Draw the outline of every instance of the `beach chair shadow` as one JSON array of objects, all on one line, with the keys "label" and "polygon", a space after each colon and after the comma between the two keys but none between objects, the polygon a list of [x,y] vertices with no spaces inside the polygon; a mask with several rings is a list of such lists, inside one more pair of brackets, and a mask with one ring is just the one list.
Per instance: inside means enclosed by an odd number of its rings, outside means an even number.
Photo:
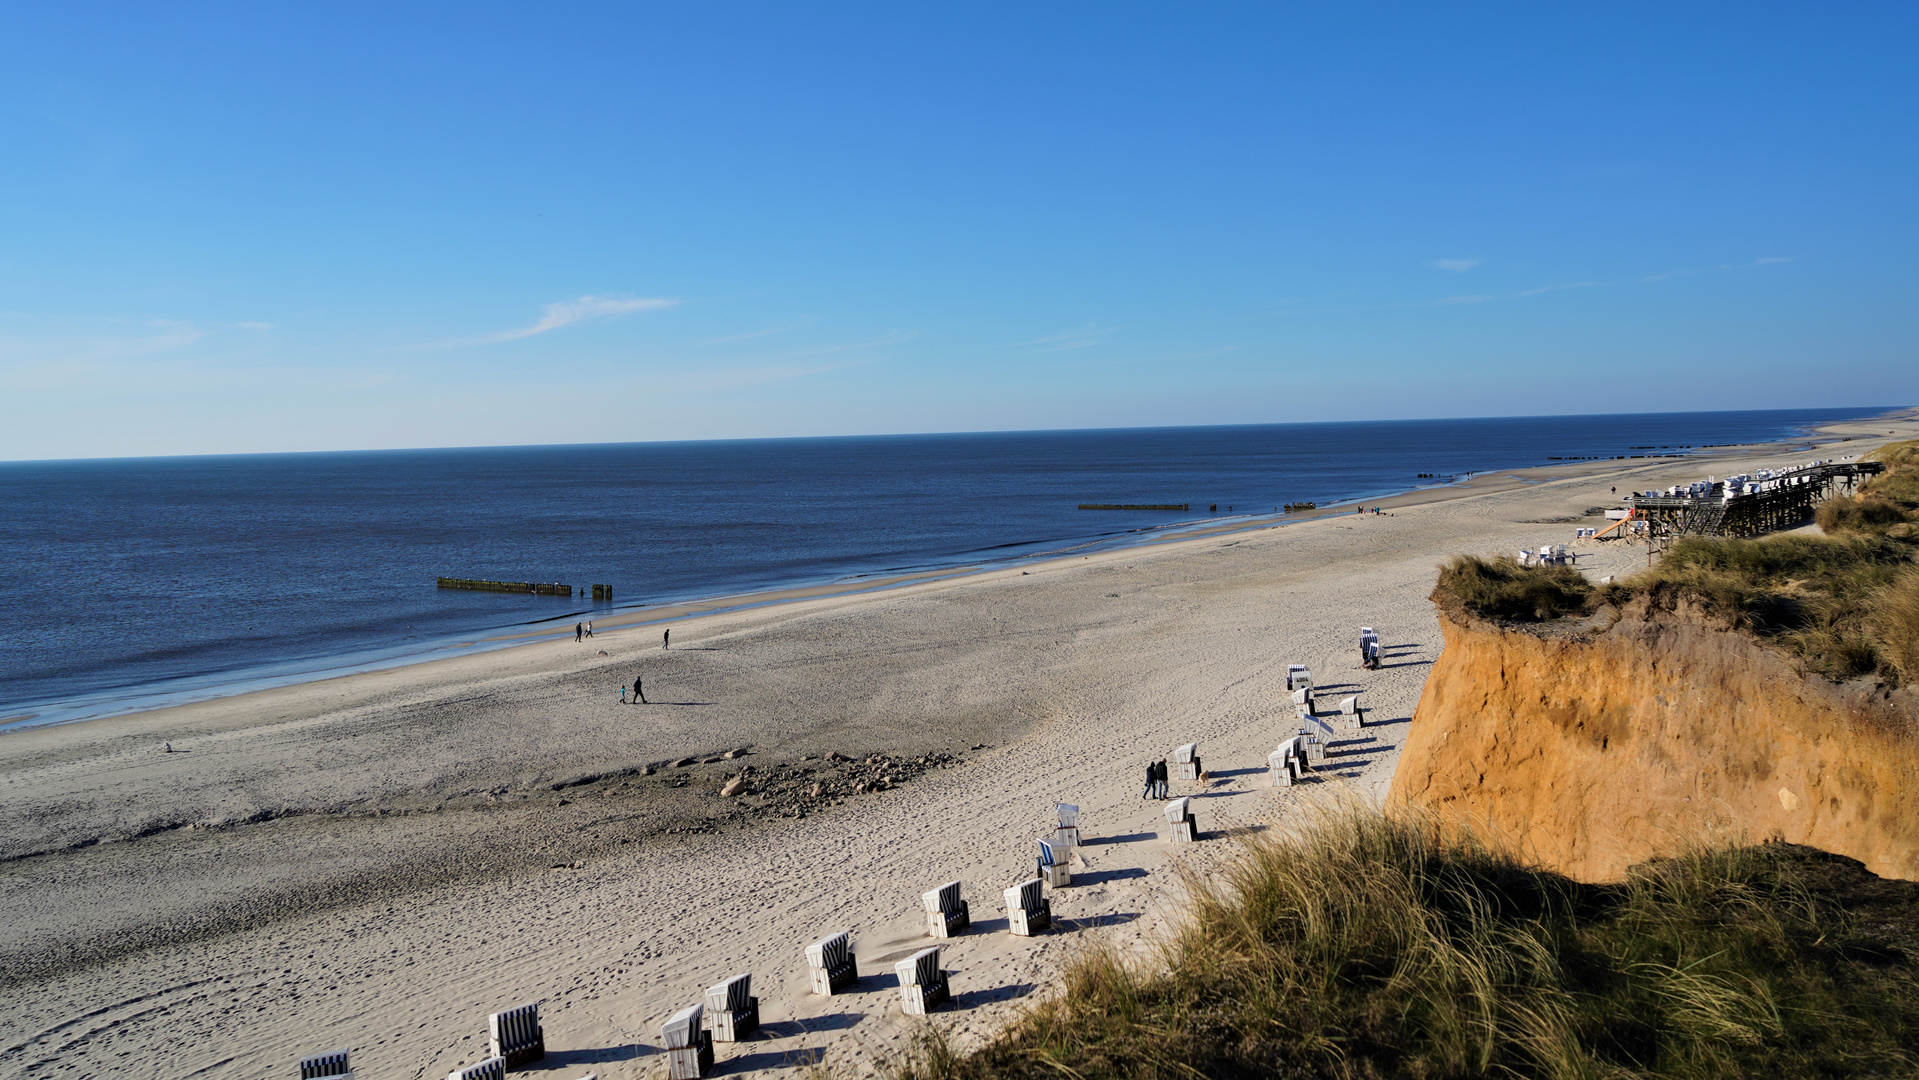
[{"label": "beach chair shadow", "polygon": [[868,1019],[865,1013],[837,1012],[803,1019],[762,1022],[760,1030],[770,1038],[787,1038],[819,1033],[847,1030]]},{"label": "beach chair shadow", "polygon": [[718,1058],[707,1076],[738,1074],[763,1070],[794,1067],[813,1064],[821,1054],[817,1049],[797,1048],[789,1050],[779,1051],[767,1050],[732,1057]]},{"label": "beach chair shadow", "polygon": [[978,990],[973,990],[954,994],[951,1000],[955,1010],[969,1009],[986,1004],[1019,999],[1031,995],[1038,988],[1032,983],[1016,983]]},{"label": "beach chair shadow", "polygon": [[542,1069],[565,1069],[583,1065],[605,1064],[636,1060],[660,1053],[659,1048],[645,1043],[626,1043],[613,1046],[556,1050],[549,1050],[537,1066]]},{"label": "beach chair shadow", "polygon": [[1141,917],[1138,912],[1117,912],[1083,918],[1059,920],[1069,929],[1076,930],[1122,925],[1135,921]]},{"label": "beach chair shadow", "polygon": [[1402,724],[1410,724],[1411,716],[1387,720],[1370,720],[1366,723],[1368,728],[1376,728],[1388,726],[1394,726]]},{"label": "beach chair shadow", "polygon": [[1155,838],[1157,834],[1137,832],[1107,837],[1094,837],[1086,839],[1081,846],[1089,847],[1116,844],[1136,842]]},{"label": "beach chair shadow", "polygon": [[1073,887],[1099,884],[1111,881],[1141,878],[1147,876],[1147,871],[1138,867],[1126,867],[1107,870],[1100,870],[1073,874]]},{"label": "beach chair shadow", "polygon": [[1247,768],[1212,770],[1209,774],[1216,779],[1263,772],[1267,770],[1260,768],[1249,767]]}]

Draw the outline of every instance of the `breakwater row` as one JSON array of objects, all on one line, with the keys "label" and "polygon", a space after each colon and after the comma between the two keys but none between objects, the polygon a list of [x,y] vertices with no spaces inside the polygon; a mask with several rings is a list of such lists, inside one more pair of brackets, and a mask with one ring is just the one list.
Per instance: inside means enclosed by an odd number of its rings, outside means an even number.
[{"label": "breakwater row", "polygon": [[[435,580],[438,588],[463,590],[518,593],[570,597],[574,591],[573,586],[555,583],[507,582],[479,579],[467,579],[439,577]],[[596,590],[604,587],[595,586]]]}]

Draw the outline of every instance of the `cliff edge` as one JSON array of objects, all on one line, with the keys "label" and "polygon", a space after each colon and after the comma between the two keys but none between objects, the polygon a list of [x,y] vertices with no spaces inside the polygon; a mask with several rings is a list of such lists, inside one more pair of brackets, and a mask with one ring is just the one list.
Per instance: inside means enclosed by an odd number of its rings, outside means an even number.
[{"label": "cliff edge", "polygon": [[1870,684],[1842,685],[1802,673],[1790,659],[1686,602],[1665,610],[1637,601],[1574,625],[1542,630],[1489,621],[1436,593],[1446,645],[1420,698],[1387,803],[1424,807],[1483,826],[1546,866],[1585,881],[1619,880],[1629,866],[1697,842],[1785,840],[1856,858],[1877,875],[1919,881],[1919,730],[1902,692],[1891,697]]}]

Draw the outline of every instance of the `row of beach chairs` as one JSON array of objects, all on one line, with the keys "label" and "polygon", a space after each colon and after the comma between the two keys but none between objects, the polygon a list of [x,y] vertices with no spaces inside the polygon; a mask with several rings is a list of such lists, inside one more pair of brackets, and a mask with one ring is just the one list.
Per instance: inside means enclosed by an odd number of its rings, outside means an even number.
[{"label": "row of beach chairs", "polygon": [[[745,972],[706,989],[703,1001],[676,1012],[661,1027],[670,1080],[697,1080],[713,1067],[715,1043],[741,1042],[759,1028],[759,999],[751,993],[751,974]],[[1051,906],[1043,890],[1071,885],[1072,854],[1081,841],[1078,805],[1056,804],[1056,827],[1038,840],[1037,874],[1003,891],[1010,934],[1031,937],[1051,927]],[[489,1058],[452,1072],[447,1080],[503,1080],[508,1071],[546,1056],[538,1002],[521,1005],[487,1016]],[[940,966],[940,946],[933,944],[894,964],[904,1014],[922,1016],[952,998],[946,973]],[[804,948],[811,993],[829,997],[857,984],[859,973],[850,933],[840,932],[814,942]],[[971,911],[957,879],[921,894],[930,938],[950,940],[971,926]],[[1316,733],[1302,729],[1268,756],[1269,773],[1275,786],[1291,786],[1324,761],[1325,745]],[[1356,694],[1343,698],[1333,714],[1318,711],[1311,672],[1305,664],[1288,665],[1287,688],[1302,720],[1327,715],[1351,716],[1362,727],[1364,718]],[[352,1080],[349,1049],[337,1049],[299,1060],[300,1080]],[[1200,837],[1189,796],[1171,800],[1164,810],[1175,843],[1193,843]],[[1197,741],[1177,746],[1172,759],[1178,779],[1197,780],[1204,771]],[[1361,633],[1361,658],[1376,667],[1379,653],[1378,635],[1368,626]]]}]

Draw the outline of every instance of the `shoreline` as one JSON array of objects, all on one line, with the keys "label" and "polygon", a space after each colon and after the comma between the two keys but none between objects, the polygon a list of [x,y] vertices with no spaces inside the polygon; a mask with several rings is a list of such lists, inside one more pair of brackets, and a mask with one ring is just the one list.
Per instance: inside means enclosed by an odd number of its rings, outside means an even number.
[{"label": "shoreline", "polygon": [[[1139,800],[1139,764],[1197,739],[1215,779],[1205,787],[1174,782],[1214,838],[1281,823],[1318,784],[1278,790],[1264,778],[1265,753],[1296,724],[1283,689],[1287,663],[1308,662],[1332,695],[1363,694],[1368,726],[1330,740],[1325,781],[1376,800],[1389,784],[1428,670],[1442,647],[1428,597],[1437,562],[1455,551],[1510,551],[1595,502],[1615,473],[1544,480],[1512,471],[1463,496],[1405,506],[1390,516],[1325,514],[1290,527],[1239,530],[843,595],[688,615],[669,653],[637,625],[582,646],[564,639],[93,722],[26,729],[0,742],[0,974],[24,1006],[0,1021],[0,1069],[24,1076],[105,1075],[127,1059],[165,1061],[156,1076],[253,1077],[328,1046],[348,1045],[368,1075],[438,1075],[467,1063],[487,1011],[542,998],[551,1071],[635,1079],[658,1071],[657,1023],[723,977],[751,970],[768,1034],[728,1053],[728,1075],[780,1075],[813,1051],[860,1072],[913,1037],[885,969],[926,942],[918,894],[944,880],[964,880],[978,928],[941,945],[960,1005],[940,1020],[960,1047],[988,1038],[1091,935],[1138,955],[1177,919],[1181,875],[1231,855],[1232,843],[1171,844],[1158,804]],[[1032,847],[1056,800],[1080,804],[1087,841],[1073,886],[1053,893],[1058,929],[1032,940],[1003,933],[998,890],[1032,873]],[[896,785],[785,808],[772,791],[826,780],[826,752],[927,763]],[[853,931],[867,979],[852,995],[809,996],[799,945],[840,929]],[[1378,625],[1389,657],[1378,672],[1355,663],[1355,629]],[[1617,544],[1580,560],[1588,573],[1627,572],[1641,553]],[[1660,484],[1691,478],[1695,460],[1641,463]],[[619,706],[613,689],[639,672],[653,705]],[[720,784],[751,767],[752,790],[727,798]],[[1886,425],[1919,434],[1919,417]],[[703,763],[648,770],[687,755]]]},{"label": "shoreline", "polygon": [[[879,571],[824,581],[804,581],[737,593],[721,593],[656,602],[585,619],[592,612],[574,612],[522,625],[558,622],[554,628],[518,630],[508,625],[454,635],[409,652],[399,645],[360,651],[384,655],[355,661],[352,654],[285,661],[265,668],[296,668],[281,674],[258,674],[177,689],[108,694],[77,703],[58,701],[25,704],[0,717],[0,737],[26,730],[128,716],[284,688],[433,663],[565,637],[565,621],[593,621],[597,628],[619,629],[832,596],[854,596],[928,581],[955,580],[1013,567],[1045,565],[1085,549],[1122,552],[1213,536],[1261,532],[1348,513],[1357,505],[1393,510],[1508,490],[1527,484],[1669,466],[1675,463],[1791,452],[1788,447],[1804,442],[1808,453],[1843,443],[1819,444],[1842,428],[1919,417],[1919,407],[1904,407],[1873,416],[1818,425],[1795,437],[1771,442],[1704,447],[1684,453],[1590,460],[1507,469],[1491,468],[1467,474],[1467,479],[1359,497],[1301,513],[1236,515],[1143,527],[1102,538],[1065,540],[1073,546],[994,560],[966,560],[951,566],[898,572]],[[178,681],[198,683],[209,676],[186,676]]]}]

